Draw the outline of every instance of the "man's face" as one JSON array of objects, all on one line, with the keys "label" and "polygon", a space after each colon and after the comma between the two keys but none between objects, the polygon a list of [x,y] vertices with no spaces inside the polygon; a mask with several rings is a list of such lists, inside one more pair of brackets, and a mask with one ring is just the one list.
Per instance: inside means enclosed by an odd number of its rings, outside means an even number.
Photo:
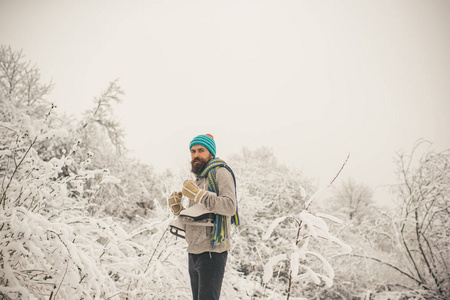
[{"label": "man's face", "polygon": [[211,153],[204,146],[198,145],[193,145],[191,148],[191,164],[192,168],[191,171],[195,174],[200,174],[207,164],[213,157]]}]

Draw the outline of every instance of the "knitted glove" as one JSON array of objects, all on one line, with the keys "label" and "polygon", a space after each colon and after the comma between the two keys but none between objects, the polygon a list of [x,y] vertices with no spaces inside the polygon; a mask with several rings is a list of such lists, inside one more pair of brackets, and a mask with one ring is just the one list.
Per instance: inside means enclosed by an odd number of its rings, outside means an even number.
[{"label": "knitted glove", "polygon": [[173,192],[170,196],[168,200],[168,205],[172,211],[172,213],[177,217],[184,208],[181,202],[182,194],[179,192]]},{"label": "knitted glove", "polygon": [[190,180],[186,180],[183,185],[182,194],[198,203],[199,203],[206,192],[206,191],[201,189],[196,185],[194,181]]}]

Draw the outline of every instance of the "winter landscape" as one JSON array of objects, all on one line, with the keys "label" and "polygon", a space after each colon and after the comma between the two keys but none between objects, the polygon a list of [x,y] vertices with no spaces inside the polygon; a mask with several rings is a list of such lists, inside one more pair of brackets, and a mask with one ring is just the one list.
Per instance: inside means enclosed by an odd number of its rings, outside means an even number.
[{"label": "winter landscape", "polygon": [[[114,117],[114,103],[121,100],[122,91],[116,82],[112,82],[79,120],[56,113],[52,104],[45,100],[51,86],[39,80],[39,70],[28,63],[21,52],[2,45],[0,54],[1,158],[0,292],[3,299],[190,299],[190,294],[186,263],[185,242],[168,233],[168,225],[172,218],[167,206],[167,198],[184,178],[190,178],[189,169],[178,174],[169,172],[160,173],[128,156],[121,125]],[[445,299],[450,295],[449,268],[449,234],[450,152],[422,151],[429,148],[427,141],[419,141],[410,152],[396,155],[398,184],[392,187],[397,202],[394,209],[384,210],[372,202],[370,188],[349,180],[335,187],[332,180],[324,187],[317,186],[305,175],[280,164],[269,149],[244,150],[230,157],[229,162],[236,174],[239,206],[242,225],[235,232],[222,294],[224,299]],[[345,165],[343,160],[342,168],[336,170],[336,179]]]},{"label": "winter landscape", "polygon": [[166,202],[170,194],[194,176],[190,170],[187,144],[196,134],[213,133],[217,138],[218,156],[227,162],[236,176],[240,226],[234,230],[220,299],[342,299],[367,300],[450,299],[450,113],[449,4],[444,1],[289,1],[127,1],[66,2],[20,0],[8,3],[0,1],[0,259],[0,299],[192,299],[187,264],[186,242],[169,231],[169,224],[174,218]]}]

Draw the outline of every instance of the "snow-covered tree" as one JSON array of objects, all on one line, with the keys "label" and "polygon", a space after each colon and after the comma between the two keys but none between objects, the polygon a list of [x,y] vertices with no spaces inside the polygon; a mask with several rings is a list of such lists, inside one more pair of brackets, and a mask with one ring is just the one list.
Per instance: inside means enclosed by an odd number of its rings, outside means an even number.
[{"label": "snow-covered tree", "polygon": [[350,220],[353,222],[359,223],[371,214],[371,211],[374,206],[373,199],[373,193],[371,189],[362,183],[356,183],[353,179],[349,178],[341,184],[333,189],[333,195],[328,204],[329,210],[334,212],[338,216],[346,220]]},{"label": "snow-covered tree", "polygon": [[2,99],[0,109],[0,120],[3,122],[15,121],[23,115],[35,116],[43,116],[48,112],[49,104],[44,98],[50,91],[52,87],[52,83],[46,84],[42,84],[40,80],[40,74],[38,68],[34,66],[29,62],[25,61],[22,51],[14,51],[10,46],[0,45],[0,99]]},{"label": "snow-covered tree", "polygon": [[443,299],[448,299],[450,295],[450,246],[450,150],[439,152],[429,150],[417,158],[415,154],[427,143],[420,140],[413,149],[410,155],[399,153],[397,162],[400,182],[395,189],[398,196],[399,214],[394,226],[397,239],[398,250],[405,267],[404,275],[408,277],[420,287],[431,292]]},{"label": "snow-covered tree", "polygon": [[[8,48],[2,52],[0,65],[9,67],[0,69],[1,81],[9,83],[0,85],[0,107],[4,108],[0,125],[0,247],[0,297],[7,299],[38,299],[73,298],[80,299],[135,298],[137,294],[142,299],[186,298],[189,289],[177,287],[185,277],[180,269],[181,264],[176,262],[178,256],[167,259],[183,248],[178,243],[168,239],[166,235],[168,211],[154,198],[151,169],[142,170],[138,164],[128,166],[118,175],[125,176],[135,174],[140,181],[132,181],[148,193],[138,201],[149,203],[143,210],[150,208],[149,219],[140,219],[132,225],[124,222],[129,218],[123,218],[129,197],[139,190],[131,185],[126,186],[109,170],[107,162],[97,163],[94,151],[88,151],[93,142],[83,143],[76,134],[79,127],[59,117],[52,106],[45,101],[43,93],[36,99],[23,94],[27,90],[19,87],[27,86],[27,76],[9,75],[11,62],[24,67],[23,73],[28,74],[28,64],[21,62],[22,56]],[[93,135],[100,141],[111,139],[111,135],[101,130],[92,130]],[[126,164],[131,161],[124,156],[119,161]],[[180,274],[180,280],[173,281],[174,274]],[[41,114],[42,107],[46,107],[47,111]],[[37,80],[36,86],[41,86]]]},{"label": "snow-covered tree", "polygon": [[[448,246],[450,242],[448,233],[449,223],[449,194],[450,190],[449,163],[450,155],[448,150],[437,153],[429,149],[425,149],[425,142],[418,142],[409,155],[398,153],[397,160],[399,183],[392,189],[397,198],[397,209],[386,212],[379,208],[372,207],[369,214],[359,223],[349,222],[338,228],[339,235],[353,247],[354,251],[350,256],[337,256],[335,269],[347,283],[352,283],[353,295],[365,295],[369,297],[388,295],[387,297],[423,299],[447,299],[449,294],[449,276],[448,267],[450,255]],[[342,294],[352,295],[349,290],[341,289]],[[350,268],[356,261],[358,268]]]}]

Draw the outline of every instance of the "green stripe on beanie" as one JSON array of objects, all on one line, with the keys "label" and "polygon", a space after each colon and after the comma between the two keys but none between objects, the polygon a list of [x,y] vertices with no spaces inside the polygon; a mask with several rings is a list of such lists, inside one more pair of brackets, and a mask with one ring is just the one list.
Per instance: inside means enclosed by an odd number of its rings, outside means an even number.
[{"label": "green stripe on beanie", "polygon": [[197,136],[191,141],[189,149],[191,149],[193,145],[201,145],[207,148],[209,151],[213,156],[214,158],[216,155],[216,147],[214,139],[212,135],[208,134],[203,134],[205,135],[199,135]]}]

